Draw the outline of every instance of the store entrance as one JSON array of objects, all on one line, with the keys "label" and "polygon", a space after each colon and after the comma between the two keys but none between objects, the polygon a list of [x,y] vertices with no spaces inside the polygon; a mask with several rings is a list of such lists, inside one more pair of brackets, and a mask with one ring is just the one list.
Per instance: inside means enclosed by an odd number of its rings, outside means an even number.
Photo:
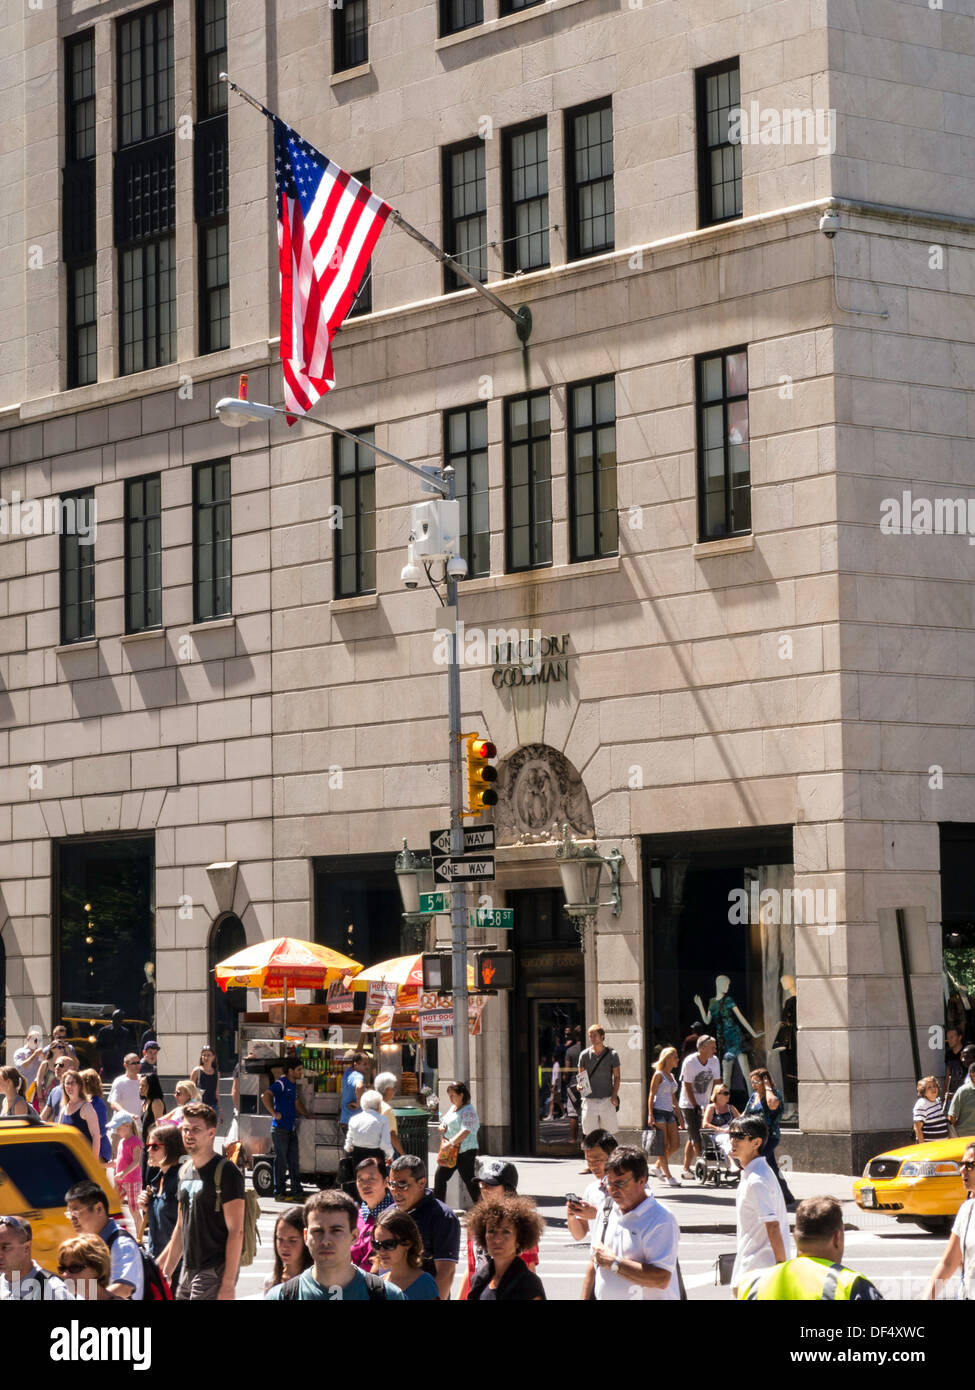
[{"label": "store entrance", "polygon": [[514,908],[518,958],[517,987],[512,996],[511,1056],[513,1152],[535,1156],[570,1156],[579,1151],[579,1103],[570,1084],[585,1031],[584,1004],[584,963],[577,933],[562,911],[564,899],[559,889],[508,892],[505,905]]}]

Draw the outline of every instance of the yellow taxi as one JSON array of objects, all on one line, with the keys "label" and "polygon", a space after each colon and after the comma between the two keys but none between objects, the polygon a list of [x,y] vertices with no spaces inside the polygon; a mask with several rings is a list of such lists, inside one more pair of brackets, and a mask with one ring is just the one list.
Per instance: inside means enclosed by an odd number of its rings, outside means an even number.
[{"label": "yellow taxi", "polygon": [[30,1222],[33,1232],[32,1253],[38,1264],[51,1271],[56,1270],[58,1246],[75,1234],[65,1214],[65,1195],[69,1188],[86,1179],[95,1180],[105,1191],[110,1215],[122,1224],[118,1195],[108,1182],[105,1169],[74,1126],[44,1124],[35,1116],[0,1118],[0,1214],[20,1216]]},{"label": "yellow taxi", "polygon": [[853,1197],[861,1210],[887,1213],[901,1221],[909,1220],[931,1232],[947,1231],[967,1194],[962,1180],[960,1162],[966,1149],[974,1142],[971,1135],[955,1138],[915,1143],[880,1154],[868,1161],[862,1177],[853,1183]]}]

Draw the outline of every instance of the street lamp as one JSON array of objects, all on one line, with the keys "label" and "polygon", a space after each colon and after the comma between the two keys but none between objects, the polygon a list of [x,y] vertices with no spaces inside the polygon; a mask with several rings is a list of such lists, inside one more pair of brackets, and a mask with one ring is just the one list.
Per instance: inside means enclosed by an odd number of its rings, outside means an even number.
[{"label": "street lamp", "polygon": [[419,899],[421,893],[433,891],[433,874],[431,857],[428,852],[411,850],[404,837],[402,851],[397,855],[394,868],[396,873],[403,906],[404,937],[410,937],[410,943],[418,951],[422,951],[426,943],[426,929],[430,915],[420,912]]},{"label": "street lamp", "polygon": [[[599,907],[610,907],[614,917],[620,917],[621,911],[620,866],[623,858],[617,847],[606,856],[601,856],[591,845],[581,845],[571,838],[568,824],[564,824],[562,839],[555,850],[566,903],[564,910],[573,922],[580,936],[580,944],[584,945],[587,928],[594,924]],[[600,881],[604,864],[609,869],[611,882],[609,902],[599,902]]]},{"label": "street lamp", "polygon": [[[464,841],[461,816],[464,809],[460,674],[457,632],[458,582],[466,572],[466,565],[457,551],[457,526],[454,469],[448,465],[441,469],[417,466],[340,427],[307,414],[297,417],[284,409],[248,400],[248,375],[241,374],[238,398],[222,398],[216,405],[216,414],[227,427],[239,429],[248,424],[266,423],[274,417],[297,418],[347,438],[419,477],[427,489],[440,493],[450,506],[441,508],[439,534],[450,528],[453,536],[446,549],[434,545],[427,531],[437,529],[437,515],[427,508],[414,507],[414,527],[407,564],[402,573],[402,581],[408,589],[419,587],[424,571],[429,579],[433,559],[444,561],[442,582],[445,592],[444,604],[450,632],[450,659],[448,665],[448,718],[450,805],[450,857],[463,857]],[[469,1077],[469,1012],[466,963],[467,949],[467,915],[463,889],[451,884],[452,978],[460,983],[453,990],[453,1030],[454,1076]],[[416,913],[407,913],[407,925],[416,930]],[[411,894],[420,892],[418,882],[407,890]],[[408,870],[404,862],[401,889]]]}]

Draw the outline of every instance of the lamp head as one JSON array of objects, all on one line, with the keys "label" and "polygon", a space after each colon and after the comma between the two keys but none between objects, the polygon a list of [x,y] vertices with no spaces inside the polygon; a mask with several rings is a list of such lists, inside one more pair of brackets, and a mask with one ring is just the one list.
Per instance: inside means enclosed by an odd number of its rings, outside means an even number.
[{"label": "lamp head", "polygon": [[216,404],[216,413],[223,424],[231,428],[239,429],[249,424],[260,423],[274,418],[278,413],[272,406],[244,399],[232,398],[223,398]]}]

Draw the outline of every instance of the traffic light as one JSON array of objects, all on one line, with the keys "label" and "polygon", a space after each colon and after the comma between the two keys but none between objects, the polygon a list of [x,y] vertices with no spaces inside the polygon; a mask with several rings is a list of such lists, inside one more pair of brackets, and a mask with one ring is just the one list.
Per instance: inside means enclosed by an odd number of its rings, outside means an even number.
[{"label": "traffic light", "polygon": [[490,765],[489,760],[497,757],[497,747],[476,733],[463,736],[467,747],[467,771],[468,805],[467,814],[476,815],[486,808],[498,804],[498,795],[493,785],[497,780],[498,773],[496,768]]},{"label": "traffic light", "polygon": [[452,992],[452,957],[449,952],[423,953],[422,960],[423,988],[425,992],[444,994]]},{"label": "traffic light", "polygon": [[485,950],[477,953],[475,959],[475,990],[495,991],[514,988],[515,955],[512,951]]}]

